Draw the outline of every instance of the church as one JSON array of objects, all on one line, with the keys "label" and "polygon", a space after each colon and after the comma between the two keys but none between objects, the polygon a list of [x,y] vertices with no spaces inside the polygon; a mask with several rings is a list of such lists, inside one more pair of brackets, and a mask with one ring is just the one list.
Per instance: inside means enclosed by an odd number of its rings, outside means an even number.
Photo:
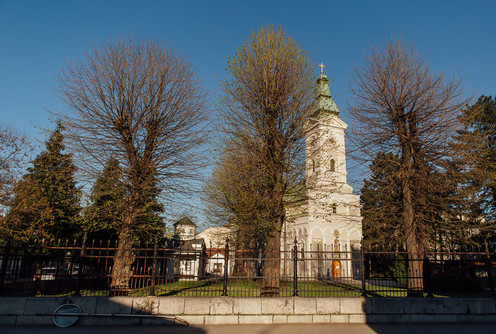
[{"label": "church", "polygon": [[[311,258],[316,261],[301,261],[298,266],[298,275],[313,277],[354,277],[358,269],[352,258],[360,250],[362,234],[362,218],[360,214],[360,204],[359,195],[355,195],[351,186],[347,184],[346,154],[345,147],[345,131],[348,125],[339,117],[339,109],[331,97],[328,78],[323,72],[324,65],[320,64],[321,73],[317,81],[315,106],[305,126],[305,195],[302,199],[289,203],[286,207],[286,219],[282,229],[281,249],[288,260],[296,240],[300,257]],[[281,270],[283,274],[291,275],[293,268],[289,261],[282,261]]]}]

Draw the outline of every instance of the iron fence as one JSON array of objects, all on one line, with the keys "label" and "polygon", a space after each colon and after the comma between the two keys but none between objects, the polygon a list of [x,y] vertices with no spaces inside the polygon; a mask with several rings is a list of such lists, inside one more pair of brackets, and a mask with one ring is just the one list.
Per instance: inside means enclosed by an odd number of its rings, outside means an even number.
[{"label": "iron fence", "polygon": [[[116,245],[93,243],[83,247],[67,242],[63,244],[23,247],[0,247],[0,294],[4,296],[111,296],[115,295],[138,296],[181,296],[212,297],[216,296],[249,297],[265,296],[267,292],[285,297],[295,296],[306,297],[398,297],[413,296],[436,297],[486,297],[495,295],[496,260],[492,254],[481,252],[454,252],[448,253],[434,252],[415,254],[403,252],[355,251],[306,251],[296,248],[279,252],[274,256],[251,250],[230,250],[228,244],[223,248],[214,249],[178,247],[168,248],[152,245],[134,248],[132,265],[127,271],[118,273],[113,269],[116,258]],[[277,275],[268,276],[269,267],[276,268]]]}]

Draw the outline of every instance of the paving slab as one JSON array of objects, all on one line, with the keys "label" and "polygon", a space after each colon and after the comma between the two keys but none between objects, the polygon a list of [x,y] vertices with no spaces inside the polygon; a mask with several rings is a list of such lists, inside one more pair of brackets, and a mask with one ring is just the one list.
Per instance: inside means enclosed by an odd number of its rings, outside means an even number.
[{"label": "paving slab", "polygon": [[24,312],[26,301],[27,298],[21,297],[22,298],[10,297],[6,297],[4,298],[0,298],[0,315],[12,315],[23,314]]}]

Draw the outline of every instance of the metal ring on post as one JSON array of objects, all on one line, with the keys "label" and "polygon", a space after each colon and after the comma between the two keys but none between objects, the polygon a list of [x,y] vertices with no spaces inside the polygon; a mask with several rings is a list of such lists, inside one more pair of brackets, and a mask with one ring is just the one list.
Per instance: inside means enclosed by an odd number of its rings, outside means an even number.
[{"label": "metal ring on post", "polygon": [[55,325],[62,328],[72,326],[79,318],[81,312],[81,308],[75,304],[65,304],[58,307],[53,313],[53,321]]}]

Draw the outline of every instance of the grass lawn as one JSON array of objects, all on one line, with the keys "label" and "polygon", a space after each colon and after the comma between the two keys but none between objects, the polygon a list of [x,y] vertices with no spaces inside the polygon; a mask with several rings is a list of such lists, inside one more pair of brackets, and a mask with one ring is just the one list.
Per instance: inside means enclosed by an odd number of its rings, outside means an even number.
[{"label": "grass lawn", "polygon": [[[155,285],[155,295],[160,296],[195,297],[218,297],[222,296],[223,288],[223,281],[210,281],[206,282],[198,281],[179,281],[171,283]],[[300,297],[357,297],[361,295],[360,288],[351,286],[345,287],[317,281],[311,282],[298,282],[297,290]],[[260,297],[261,287],[261,281],[238,281],[230,280],[227,285],[227,295],[231,297]],[[280,297],[289,297],[293,296],[293,282],[280,281]],[[146,288],[134,291],[128,295],[137,296],[148,295],[150,288]]]},{"label": "grass lawn", "polygon": [[[177,281],[160,284],[155,284],[155,296],[161,296],[184,297],[221,297],[223,292],[223,280],[201,280],[199,281]],[[297,294],[300,297],[360,297],[362,294],[362,284],[337,282],[325,281],[298,281]],[[227,284],[227,296],[232,297],[240,298],[247,297],[260,297],[261,287],[261,281],[241,280],[229,280]],[[366,284],[367,297],[407,297],[407,290],[401,287],[385,286],[378,285],[371,282],[371,284]],[[280,297],[289,297],[293,296],[293,281],[280,281]],[[126,292],[119,292],[118,295],[125,295],[133,297],[150,295],[151,287],[131,289]],[[81,290],[81,296],[86,297],[105,297],[110,296],[109,290]],[[459,297],[473,297],[477,296],[472,293],[434,293],[434,297],[440,298]],[[70,291],[61,293],[45,293],[41,296],[51,297],[74,296],[76,291]],[[423,295],[427,298],[427,293]]]},{"label": "grass lawn", "polygon": [[[215,281],[178,281],[162,284],[155,285],[155,296],[161,296],[190,297],[221,297],[223,292],[223,280]],[[340,286],[318,281],[313,281],[309,282],[298,282],[298,296],[303,297],[357,297],[361,296],[361,286],[354,285]],[[230,297],[260,297],[261,285],[261,281],[240,281],[230,280],[227,285],[227,295]],[[293,296],[293,281],[280,281],[280,297],[289,297]],[[80,290],[81,296],[102,297],[110,296],[109,290]],[[150,295],[151,287],[147,287],[138,289],[132,289],[127,292],[127,296],[137,297]],[[75,290],[62,293],[45,293],[41,295],[45,297],[52,297],[75,296]]]}]

